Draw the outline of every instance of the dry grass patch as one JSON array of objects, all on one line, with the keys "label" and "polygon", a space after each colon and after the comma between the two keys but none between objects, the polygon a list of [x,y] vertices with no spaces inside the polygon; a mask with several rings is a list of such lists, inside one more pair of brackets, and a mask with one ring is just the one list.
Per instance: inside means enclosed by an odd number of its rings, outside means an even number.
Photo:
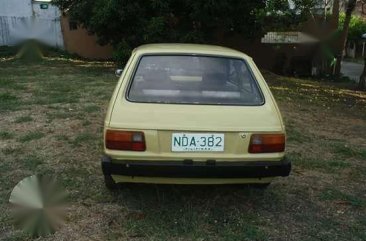
[{"label": "dry grass patch", "polygon": [[104,188],[99,159],[102,148],[102,130],[105,111],[117,79],[110,63],[51,60],[28,66],[16,61],[0,61],[0,113],[4,117],[0,119],[0,167],[2,171],[0,178],[0,237],[5,240],[24,240],[31,239],[14,229],[9,217],[7,200],[12,187],[24,177],[37,173],[47,173],[57,177],[70,194],[70,205],[66,225],[55,234],[38,240],[332,240],[365,240],[366,221],[365,217],[366,141],[366,94],[342,86],[306,80],[281,77],[267,73],[267,78],[280,107],[287,127],[288,137],[287,153],[294,165],[292,175],[288,178],[277,178],[266,191],[252,189],[245,186],[213,186],[129,185],[115,193],[110,193]]}]

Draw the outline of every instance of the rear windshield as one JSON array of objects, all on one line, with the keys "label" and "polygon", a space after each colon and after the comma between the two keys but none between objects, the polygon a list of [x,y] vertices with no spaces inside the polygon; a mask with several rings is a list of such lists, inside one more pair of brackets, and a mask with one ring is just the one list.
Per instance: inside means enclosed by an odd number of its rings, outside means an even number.
[{"label": "rear windshield", "polygon": [[231,58],[199,56],[170,56],[143,56],[140,61],[133,78],[127,96],[128,100],[134,102],[157,103],[188,104],[243,105],[261,105],[264,101],[256,81],[248,68],[249,67],[244,60]]}]

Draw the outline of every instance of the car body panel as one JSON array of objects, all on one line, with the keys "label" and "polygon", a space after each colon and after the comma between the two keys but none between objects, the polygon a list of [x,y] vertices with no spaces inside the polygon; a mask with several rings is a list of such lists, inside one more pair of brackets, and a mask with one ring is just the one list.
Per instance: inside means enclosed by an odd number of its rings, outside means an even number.
[{"label": "car body panel", "polygon": [[[274,106],[269,103],[259,106],[227,106],[201,105],[158,104],[140,103],[132,103],[125,100],[120,100],[115,106],[112,119],[108,127],[117,129],[121,127],[128,128],[142,129],[173,130],[212,131],[212,130],[225,131],[272,131],[279,132],[283,131],[280,119]],[[123,108],[123,112],[117,111]]]},{"label": "car body panel", "polygon": [[[253,133],[285,133],[284,125],[277,105],[263,77],[250,57],[238,51],[227,48],[216,46],[188,44],[154,44],[142,46],[134,50],[120,78],[112,96],[104,123],[105,129],[134,131],[144,131],[146,143],[146,151],[142,152],[109,150],[104,146],[104,153],[116,162],[127,160],[134,160],[161,161],[190,159],[199,162],[213,159],[219,162],[234,161],[278,161],[284,158],[284,153],[266,153],[254,154],[248,153],[248,148],[250,137]],[[247,63],[259,85],[265,101],[261,106],[247,106],[180,104],[144,103],[134,103],[127,100],[126,95],[127,90],[137,64],[140,58],[145,55],[160,55],[162,54],[208,55],[243,59]],[[225,146],[223,152],[171,152],[171,135],[176,132],[191,133],[225,133]],[[210,183],[210,181],[203,181],[198,178],[194,180],[177,180],[173,182],[171,178],[158,179],[153,182],[161,183]],[[216,179],[212,183],[231,183],[239,183],[239,180],[230,180]],[[240,183],[254,182],[253,179],[241,179]],[[152,182],[151,178],[144,179],[140,178],[141,182]],[[124,177],[124,181],[136,182],[128,177]]]}]

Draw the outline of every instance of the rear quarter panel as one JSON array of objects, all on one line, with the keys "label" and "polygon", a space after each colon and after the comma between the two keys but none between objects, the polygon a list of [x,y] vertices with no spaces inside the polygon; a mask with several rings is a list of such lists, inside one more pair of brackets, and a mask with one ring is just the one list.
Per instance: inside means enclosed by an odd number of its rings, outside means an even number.
[{"label": "rear quarter panel", "polygon": [[104,128],[108,127],[110,122],[115,103],[120,95],[123,82],[126,82],[131,74],[131,69],[133,69],[133,63],[136,54],[133,52],[124,69],[116,85],[109,103],[106,114],[104,122]]}]

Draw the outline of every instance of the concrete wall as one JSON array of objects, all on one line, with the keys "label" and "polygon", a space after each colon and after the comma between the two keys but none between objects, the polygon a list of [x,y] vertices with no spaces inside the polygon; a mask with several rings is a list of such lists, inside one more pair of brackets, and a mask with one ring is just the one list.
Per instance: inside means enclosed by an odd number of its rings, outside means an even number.
[{"label": "concrete wall", "polygon": [[1,0],[0,3],[0,16],[6,16],[13,17],[11,16],[24,17],[28,17],[32,16],[32,0]]},{"label": "concrete wall", "polygon": [[77,25],[77,29],[70,29],[69,19],[66,17],[62,17],[61,23],[63,35],[65,46],[65,48],[68,52],[73,53],[85,58],[92,59],[108,59],[112,58],[113,49],[111,45],[102,46],[97,43],[97,37],[93,34],[89,34],[87,30]]},{"label": "concrete wall", "polygon": [[[11,46],[16,45],[28,39],[34,39],[51,46],[67,50],[67,51],[89,59],[107,59],[111,58],[113,49],[110,45],[105,46],[101,46],[97,43],[97,39],[95,35],[91,35],[84,29],[79,27],[75,30],[69,29],[69,22],[66,17],[62,17],[59,9],[55,6],[47,2],[27,0],[0,0],[0,46],[7,45]],[[41,8],[41,4],[47,4],[46,10]]]}]

